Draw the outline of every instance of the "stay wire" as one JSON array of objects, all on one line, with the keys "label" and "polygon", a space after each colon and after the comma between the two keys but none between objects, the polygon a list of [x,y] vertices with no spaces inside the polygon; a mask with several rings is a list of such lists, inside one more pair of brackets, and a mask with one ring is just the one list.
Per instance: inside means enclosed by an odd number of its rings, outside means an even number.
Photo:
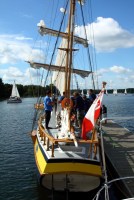
[{"label": "stay wire", "polygon": [[[94,60],[95,64],[94,64],[96,72],[97,72],[97,64],[96,53],[95,48],[96,48],[95,44],[95,40],[94,33],[93,23],[92,24],[91,22],[92,35],[93,39],[92,37],[93,40],[92,40],[94,48],[93,47],[94,56]],[[92,9],[92,1],[91,0],[87,1],[89,2],[89,6],[91,9],[91,14],[90,12],[91,16],[90,14],[91,20],[93,22],[93,18]],[[96,74],[96,79],[97,89],[99,89],[98,78],[98,74]],[[89,13],[89,12],[88,11],[88,13]]]},{"label": "stay wire", "polygon": [[[58,41],[60,33],[62,26],[65,16],[65,12],[64,11],[63,19],[62,19],[58,33],[57,39],[55,44],[54,48],[51,59],[48,70],[44,84],[45,87],[47,80],[50,70],[51,65],[53,60],[54,55]],[[68,7],[69,0],[68,0],[66,5],[65,10],[67,10],[67,5]]]},{"label": "stay wire", "polygon": [[[53,60],[54,55],[58,41],[60,33],[62,26],[65,16],[65,13],[67,12],[64,12],[63,18],[60,25],[60,29],[59,29],[57,38],[54,48],[51,59],[48,71],[47,72],[46,78],[44,84],[45,87],[47,80],[50,70],[51,65]],[[35,124],[37,118],[38,110],[35,109],[33,121],[32,126],[32,128],[31,133],[33,131]],[[67,10],[67,5],[68,7],[69,0],[68,0],[66,4],[65,11]]]},{"label": "stay wire", "polygon": [[[88,55],[88,59],[91,69],[91,74],[93,86],[93,87],[95,91],[95,85],[93,73],[93,69],[90,55],[89,47],[88,45],[87,51]],[[80,1],[80,6],[81,10],[82,18],[84,26],[84,30],[86,39],[88,42],[86,30],[85,25],[86,27],[84,17],[83,11],[82,4]]]}]

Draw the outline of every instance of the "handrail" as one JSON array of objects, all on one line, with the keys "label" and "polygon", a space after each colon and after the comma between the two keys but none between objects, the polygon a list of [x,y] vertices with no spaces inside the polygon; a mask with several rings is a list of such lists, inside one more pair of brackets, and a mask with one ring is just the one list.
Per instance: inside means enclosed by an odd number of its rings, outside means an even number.
[{"label": "handrail", "polygon": [[[73,140],[71,137],[69,140],[69,137],[65,139],[66,138],[60,139],[54,138],[54,137],[50,135],[46,132],[45,132],[43,127],[40,125],[39,124],[39,129],[41,129],[41,130],[51,141],[52,142],[54,143],[59,142],[65,142],[70,143],[68,142],[73,142]],[[98,140],[88,140],[90,139],[86,140],[80,139],[79,138],[78,143],[87,143],[91,144],[89,143],[97,144],[98,142]]]},{"label": "handrail", "polygon": [[[94,199],[98,200],[101,192],[105,189],[106,191],[108,189],[110,184],[116,182],[116,181],[120,181],[130,179],[134,179],[134,176],[130,176],[126,177],[122,177],[113,179],[104,184],[96,194],[92,200],[96,200]],[[109,199],[107,198],[107,196],[105,200]]]},{"label": "handrail", "polygon": [[[44,139],[44,144],[46,144],[46,138],[47,140],[47,150],[49,150],[49,142],[53,143],[52,144],[52,155],[50,156],[54,157],[54,145],[62,142],[65,143],[74,143],[74,140],[73,139],[68,137],[69,138],[64,138],[60,139],[58,138],[54,138],[53,136],[46,132],[44,128],[41,123],[41,118],[38,122],[39,129],[40,135],[42,139],[43,141]],[[95,144],[95,148],[96,148],[96,144],[97,146],[99,142],[97,139],[89,139],[85,140],[81,139],[78,139],[77,142],[80,143]],[[96,154],[96,151],[95,152]]]}]

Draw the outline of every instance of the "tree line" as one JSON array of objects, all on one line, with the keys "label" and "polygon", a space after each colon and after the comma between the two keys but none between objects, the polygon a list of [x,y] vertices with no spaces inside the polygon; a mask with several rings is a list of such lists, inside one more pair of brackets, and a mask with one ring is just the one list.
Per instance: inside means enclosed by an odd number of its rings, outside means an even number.
[{"label": "tree line", "polygon": [[[16,84],[17,86],[17,88],[21,97],[35,97],[44,96],[46,94],[46,90],[51,90],[53,94],[54,93],[56,92],[56,87],[52,84],[48,85],[45,87],[34,85],[26,85],[24,86],[20,84]],[[11,84],[6,83],[4,84],[2,80],[2,78],[0,78],[0,97],[1,101],[3,99],[7,99],[11,96],[12,88],[13,85]]]},{"label": "tree line", "polygon": [[[21,97],[36,97],[45,96],[47,90],[51,90],[52,92],[52,94],[58,94],[58,91],[56,87],[52,84],[48,85],[45,87],[34,85],[26,85],[24,86],[20,84],[17,84],[17,86],[19,93]],[[2,80],[2,78],[0,78],[0,97],[1,101],[3,99],[8,99],[10,97],[12,89],[12,84],[7,84],[9,83],[4,84]],[[134,88],[127,88],[127,93],[134,93]],[[118,93],[124,93],[124,89],[118,89]],[[109,94],[112,94],[113,92],[112,88],[111,90],[107,90]],[[83,90],[84,94],[87,94],[87,89],[85,89]],[[99,90],[95,90],[95,93],[97,94],[101,91]],[[80,93],[83,91],[79,89],[78,92]],[[72,90],[71,93],[72,93],[77,90]]]}]

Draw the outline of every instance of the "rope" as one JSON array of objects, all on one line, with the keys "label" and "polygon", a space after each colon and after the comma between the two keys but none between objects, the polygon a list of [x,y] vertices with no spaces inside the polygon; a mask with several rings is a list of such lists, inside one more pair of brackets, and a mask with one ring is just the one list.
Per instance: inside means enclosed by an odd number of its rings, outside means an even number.
[{"label": "rope", "polygon": [[[130,177],[125,177],[117,178],[107,182],[108,183],[103,185],[97,193],[92,200],[96,200],[95,199],[97,200],[99,197],[102,190],[106,188],[106,186],[107,184],[107,188],[111,183],[113,183],[117,181],[129,179],[134,179],[134,176],[128,176]],[[122,192],[123,192],[123,191],[122,190]],[[106,200],[107,200],[107,199],[106,198]]]},{"label": "rope", "polygon": [[[54,48],[51,59],[48,71],[47,72],[46,78],[44,84],[44,88],[46,85],[47,79],[49,74],[51,65],[53,60],[54,55],[58,41],[60,33],[64,19],[65,15],[65,14],[64,12],[63,16],[60,26],[58,33],[58,34]],[[35,109],[33,121],[32,126],[32,131],[33,131],[35,124],[37,118],[38,110]],[[68,7],[69,0],[68,0],[65,7],[65,10],[67,10],[67,5]],[[41,98],[39,99],[38,97],[37,102],[38,103],[42,102],[41,101]],[[43,77],[43,73],[42,75],[41,82],[42,82]]]},{"label": "rope", "polygon": [[[49,73],[50,69],[53,59],[56,48],[58,41],[60,33],[64,19],[65,15],[65,14],[64,12],[63,16],[60,26],[58,33],[57,40],[56,41],[52,55],[49,67],[49,69],[48,69],[45,81],[44,86],[46,85],[47,80]],[[66,5],[65,10],[67,10],[67,8],[69,0],[68,0]]]},{"label": "rope", "polygon": [[[82,17],[84,28],[85,36],[87,41],[87,35],[85,27],[85,23],[83,11],[82,4],[80,1],[80,5]],[[87,49],[88,59],[91,69],[91,73],[92,72],[94,72],[93,71],[91,59],[89,49],[89,45]],[[95,85],[94,80],[93,73],[92,73],[92,75],[91,75],[92,77],[93,87],[95,91]]]}]

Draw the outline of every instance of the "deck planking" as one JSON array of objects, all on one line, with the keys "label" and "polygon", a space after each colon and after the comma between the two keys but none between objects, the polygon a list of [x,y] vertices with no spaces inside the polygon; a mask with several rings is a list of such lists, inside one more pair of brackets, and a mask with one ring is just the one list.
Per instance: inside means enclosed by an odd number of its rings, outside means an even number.
[{"label": "deck planking", "polygon": [[[108,121],[107,124],[103,124],[102,127],[102,128],[104,132],[103,137],[104,135],[104,144],[105,152],[106,156],[110,162],[112,166],[113,172],[112,170],[113,178],[121,177],[125,177],[134,176],[134,132],[131,132],[127,129],[112,121]],[[129,196],[134,197],[134,179],[128,179],[122,182],[123,185],[122,190],[126,196],[131,197]]]}]

